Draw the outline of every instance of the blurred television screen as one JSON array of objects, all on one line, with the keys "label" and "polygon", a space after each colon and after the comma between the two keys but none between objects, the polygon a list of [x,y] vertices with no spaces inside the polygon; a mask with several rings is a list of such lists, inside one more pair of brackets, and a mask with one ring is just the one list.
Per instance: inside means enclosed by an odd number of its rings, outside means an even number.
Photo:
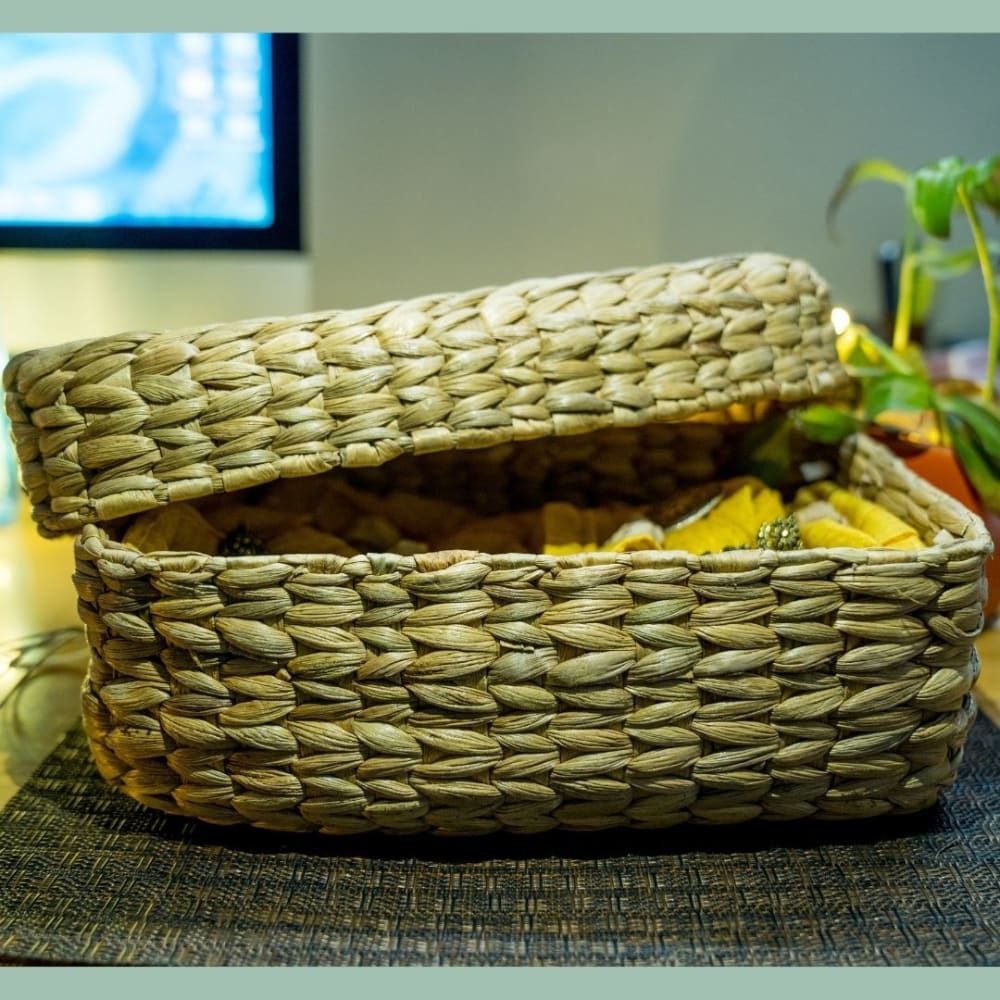
[{"label": "blurred television screen", "polygon": [[275,226],[279,192],[276,188],[276,148],[273,35],[246,33],[102,34],[0,34],[0,244],[22,229],[45,241],[44,229],[163,229],[266,230]]}]

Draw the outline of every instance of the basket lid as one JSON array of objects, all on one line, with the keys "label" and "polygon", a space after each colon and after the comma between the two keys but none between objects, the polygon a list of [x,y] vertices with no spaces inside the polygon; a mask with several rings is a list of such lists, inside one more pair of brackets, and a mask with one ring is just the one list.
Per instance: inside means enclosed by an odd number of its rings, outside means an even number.
[{"label": "basket lid", "polygon": [[541,280],[354,309],[248,321],[161,333],[135,333],[26,352],[11,360],[4,373],[5,398],[26,489],[40,533],[52,536],[163,505],[342,467],[380,465],[402,454],[485,447],[503,442],[688,418],[739,403],[792,402],[831,395],[849,381],[836,353],[827,285],[807,263],[758,253]]}]

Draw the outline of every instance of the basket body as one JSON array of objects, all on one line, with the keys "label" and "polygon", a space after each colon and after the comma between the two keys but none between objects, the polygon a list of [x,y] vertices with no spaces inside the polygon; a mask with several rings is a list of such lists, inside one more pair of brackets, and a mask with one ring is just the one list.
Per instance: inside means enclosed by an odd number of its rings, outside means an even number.
[{"label": "basket body", "polygon": [[92,656],[82,700],[87,733],[99,770],[112,784],[151,807],[211,822],[291,831],[473,834],[818,817],[853,818],[925,808],[954,778],[975,708],[970,693],[978,668],[973,640],[982,627],[983,565],[992,545],[980,521],[865,438],[852,440],[841,455],[840,480],[915,525],[930,546],[919,551],[867,550],[599,553],[564,558],[454,550],[422,554],[218,556],[196,551],[141,552],[118,541],[124,521],[139,512],[319,474],[388,476],[428,494],[448,489],[500,503],[572,486],[580,469],[596,494],[638,495],[712,477],[717,457],[705,443],[705,415],[829,396],[848,382],[836,355],[826,286],[807,265],[766,254],[511,285],[358,310],[108,339],[21,355],[5,371],[6,398],[25,483],[41,533],[77,532],[75,581]]},{"label": "basket body", "polygon": [[152,807],[217,823],[241,823],[287,831],[477,834],[618,827],[657,828],[688,822],[733,823],[752,819],[857,818],[926,808],[955,777],[975,708],[969,692],[979,671],[973,640],[982,626],[983,564],[990,542],[977,518],[917,478],[879,445],[860,438],[844,450],[842,479],[932,535],[944,530],[953,540],[916,552],[877,550],[742,551],[706,556],[662,552],[554,557],[451,552],[414,555],[210,558],[196,553],[144,556],[111,540],[101,527],[86,526],[76,546],[76,581],[93,656],[83,698],[87,731],[100,771],[125,792]]}]

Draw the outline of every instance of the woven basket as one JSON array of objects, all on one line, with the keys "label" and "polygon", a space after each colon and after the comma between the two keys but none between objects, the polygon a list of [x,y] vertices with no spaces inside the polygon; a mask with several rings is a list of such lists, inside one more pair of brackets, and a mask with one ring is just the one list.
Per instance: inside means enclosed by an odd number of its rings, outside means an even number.
[{"label": "woven basket", "polygon": [[107,780],[150,807],[211,822],[293,831],[476,834],[816,817],[853,818],[926,808],[955,777],[975,707],[969,692],[979,671],[973,641],[982,626],[983,566],[992,544],[980,521],[863,436],[849,440],[840,454],[840,481],[912,523],[929,545],[923,549],[596,553],[567,557],[452,550],[421,554],[218,556],[196,551],[141,552],[119,541],[131,514],[307,475],[400,477],[426,491],[486,484],[494,504],[581,476],[625,492],[712,476],[738,428],[711,420],[838,392],[847,379],[836,358],[826,287],[807,265],[768,254],[513,285],[356,310],[75,344],[21,355],[5,371],[7,404],[36,521],[42,534],[77,532],[75,580],[92,655],[83,695],[84,722],[98,767]]}]

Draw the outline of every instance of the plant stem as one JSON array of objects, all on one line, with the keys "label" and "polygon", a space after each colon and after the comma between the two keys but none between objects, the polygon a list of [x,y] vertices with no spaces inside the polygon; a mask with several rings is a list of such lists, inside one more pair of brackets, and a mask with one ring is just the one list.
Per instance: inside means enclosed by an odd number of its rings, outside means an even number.
[{"label": "plant stem", "polygon": [[916,265],[916,257],[914,243],[914,230],[913,221],[908,214],[901,265],[892,343],[893,350],[898,354],[905,352],[910,341],[914,292],[914,276]]},{"label": "plant stem", "polygon": [[984,400],[988,403],[992,403],[994,399],[998,357],[1000,353],[1000,298],[987,244],[978,214],[963,184],[959,184],[957,193],[970,224],[986,292],[989,311],[989,329],[986,380],[982,391]]}]

